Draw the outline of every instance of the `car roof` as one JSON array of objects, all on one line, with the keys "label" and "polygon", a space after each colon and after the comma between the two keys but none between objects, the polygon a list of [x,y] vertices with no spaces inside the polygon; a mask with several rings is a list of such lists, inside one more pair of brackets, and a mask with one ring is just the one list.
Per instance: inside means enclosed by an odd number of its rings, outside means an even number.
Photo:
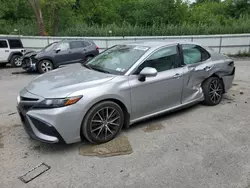
[{"label": "car roof", "polygon": [[147,46],[153,48],[157,48],[165,46],[168,46],[180,44],[189,44],[200,45],[198,44],[193,42],[187,41],[173,41],[169,42],[165,41],[138,41],[136,42],[135,42],[123,43],[127,45],[144,46]]},{"label": "car roof", "polygon": [[1,37],[0,35],[0,40],[11,40],[9,39],[16,40],[22,40],[18,37]]}]

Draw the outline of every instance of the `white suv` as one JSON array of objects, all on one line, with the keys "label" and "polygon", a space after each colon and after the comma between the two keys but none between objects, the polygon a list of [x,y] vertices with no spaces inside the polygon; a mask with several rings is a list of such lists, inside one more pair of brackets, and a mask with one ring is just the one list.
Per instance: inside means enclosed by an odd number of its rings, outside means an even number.
[{"label": "white suv", "polygon": [[22,44],[21,40],[17,38],[0,38],[0,66],[2,67],[9,63],[14,67],[20,67],[22,64],[21,57],[25,51]]}]

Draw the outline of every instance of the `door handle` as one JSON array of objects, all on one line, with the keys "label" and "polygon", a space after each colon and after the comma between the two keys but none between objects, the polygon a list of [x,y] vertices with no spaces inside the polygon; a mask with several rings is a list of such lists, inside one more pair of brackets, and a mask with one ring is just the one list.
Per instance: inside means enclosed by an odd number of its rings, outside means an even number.
[{"label": "door handle", "polygon": [[182,74],[177,73],[172,77],[177,78],[178,78],[182,76]]},{"label": "door handle", "polygon": [[210,70],[212,68],[209,66],[207,66],[203,69],[206,71]]},{"label": "door handle", "polygon": [[9,50],[5,50],[5,52],[9,52]]}]

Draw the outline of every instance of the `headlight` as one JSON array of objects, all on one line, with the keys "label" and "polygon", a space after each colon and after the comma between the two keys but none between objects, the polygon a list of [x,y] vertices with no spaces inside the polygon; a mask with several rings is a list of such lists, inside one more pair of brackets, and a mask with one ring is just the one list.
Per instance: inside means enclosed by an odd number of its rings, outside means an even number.
[{"label": "headlight", "polygon": [[62,98],[52,99],[46,99],[41,102],[35,106],[33,107],[38,108],[57,108],[71,105],[76,103],[83,97],[81,96],[77,96],[75,97]]}]

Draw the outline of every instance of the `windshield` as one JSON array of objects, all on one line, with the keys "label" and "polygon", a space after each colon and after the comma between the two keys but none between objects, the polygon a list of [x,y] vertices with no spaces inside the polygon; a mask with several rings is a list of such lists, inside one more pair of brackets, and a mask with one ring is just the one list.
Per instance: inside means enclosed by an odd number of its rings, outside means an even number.
[{"label": "windshield", "polygon": [[55,43],[52,43],[46,46],[43,50],[44,51],[50,51],[51,50],[56,46],[57,42],[53,42]]},{"label": "windshield", "polygon": [[122,75],[126,73],[126,72],[135,62],[139,60],[140,56],[141,58],[143,54],[145,54],[149,47],[142,46],[124,45],[117,45],[105,51],[88,62],[86,63],[86,67],[88,67],[98,71],[103,72],[114,74],[118,74]]}]

